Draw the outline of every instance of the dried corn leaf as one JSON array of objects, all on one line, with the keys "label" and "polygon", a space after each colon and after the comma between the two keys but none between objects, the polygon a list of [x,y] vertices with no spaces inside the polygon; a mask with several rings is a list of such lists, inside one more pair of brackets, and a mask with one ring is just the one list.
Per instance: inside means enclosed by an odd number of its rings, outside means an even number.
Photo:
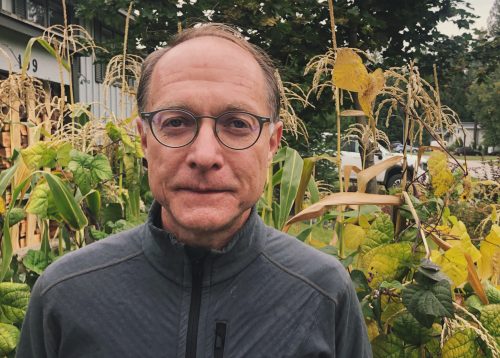
[{"label": "dried corn leaf", "polygon": [[363,193],[366,191],[366,188],[369,181],[380,173],[391,167],[402,160],[404,156],[395,156],[386,159],[380,162],[373,166],[363,170],[358,173],[357,174],[358,188],[358,192]]},{"label": "dried corn leaf", "polygon": [[369,116],[372,111],[372,106],[374,101],[376,97],[383,89],[385,84],[385,80],[383,70],[379,68],[372,73],[368,74],[368,86],[366,90],[359,96],[359,101],[364,113]]},{"label": "dried corn leaf", "polygon": [[330,195],[300,212],[289,220],[286,224],[283,230],[286,232],[293,223],[300,221],[312,219],[320,216],[335,207],[341,205],[401,205],[401,199],[399,196],[391,195],[367,194],[368,193],[339,192]]}]

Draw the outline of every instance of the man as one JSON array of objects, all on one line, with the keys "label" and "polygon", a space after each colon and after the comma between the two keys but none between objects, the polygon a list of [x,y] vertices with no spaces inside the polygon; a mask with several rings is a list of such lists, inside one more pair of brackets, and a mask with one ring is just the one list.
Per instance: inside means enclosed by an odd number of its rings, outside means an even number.
[{"label": "man", "polygon": [[65,256],[49,267],[36,284],[23,328],[18,357],[362,357],[372,356],[359,304],[348,275],[340,263],[332,257],[319,252],[280,232],[265,226],[256,213],[255,205],[265,186],[267,167],[279,145],[283,126],[279,119],[279,91],[268,56],[242,39],[237,32],[226,26],[211,24],[188,30],[175,37],[168,48],[156,51],[146,59],[138,91],[138,105],[142,118],[138,127],[148,164],[150,186],[155,200],[147,224],[119,234]]}]

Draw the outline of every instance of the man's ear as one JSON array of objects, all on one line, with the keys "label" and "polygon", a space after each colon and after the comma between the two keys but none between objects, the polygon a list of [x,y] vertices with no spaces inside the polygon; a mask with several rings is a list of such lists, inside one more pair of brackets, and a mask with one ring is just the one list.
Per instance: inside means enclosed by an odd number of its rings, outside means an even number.
[{"label": "man's ear", "polygon": [[269,142],[269,146],[268,161],[271,162],[273,158],[279,147],[281,141],[283,128],[283,123],[280,121],[276,122],[278,123],[274,123],[274,129],[270,136]]},{"label": "man's ear", "polygon": [[141,143],[144,154],[146,155],[147,151],[147,130],[146,125],[142,120],[141,118],[137,117],[135,121],[136,121],[137,128],[140,136],[141,138]]}]

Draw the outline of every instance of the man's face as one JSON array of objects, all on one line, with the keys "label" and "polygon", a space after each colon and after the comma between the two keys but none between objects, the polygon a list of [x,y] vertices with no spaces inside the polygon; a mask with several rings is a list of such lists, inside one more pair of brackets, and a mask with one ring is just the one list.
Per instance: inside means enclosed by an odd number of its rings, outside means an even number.
[{"label": "man's face", "polygon": [[[234,150],[221,145],[214,134],[214,119],[203,118],[200,123],[199,133],[194,142],[182,148],[169,148],[162,145],[155,139],[147,125],[139,123],[139,129],[148,164],[149,182],[154,197],[162,206],[162,224],[180,239],[191,243],[199,238],[199,245],[205,245],[202,241],[212,237],[231,236],[244,223],[252,207],[261,195],[266,179],[266,169],[279,144],[282,131],[281,123],[276,124],[274,133],[270,135],[269,124],[264,125],[260,138],[252,147],[244,150]],[[235,108],[269,118],[271,112],[267,100],[267,88],[263,72],[251,55],[230,41],[214,37],[201,37],[186,41],[168,51],[154,67],[148,93],[147,111],[176,107],[186,109],[196,115],[217,115]]]}]

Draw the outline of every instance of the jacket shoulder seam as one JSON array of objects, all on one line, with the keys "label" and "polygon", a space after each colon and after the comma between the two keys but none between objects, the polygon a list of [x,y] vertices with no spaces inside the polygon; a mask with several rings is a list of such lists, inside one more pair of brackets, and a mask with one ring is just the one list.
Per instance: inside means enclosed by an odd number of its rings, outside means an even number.
[{"label": "jacket shoulder seam", "polygon": [[289,269],[272,258],[266,253],[262,251],[262,255],[271,263],[281,270],[290,275],[302,281],[318,292],[325,296],[334,303],[336,304],[336,301],[334,297],[333,297],[327,292],[322,288],[307,278]]},{"label": "jacket shoulder seam", "polygon": [[138,251],[124,257],[99,265],[95,266],[82,270],[69,274],[58,279],[54,282],[50,284],[41,291],[42,296],[46,294],[50,290],[57,285],[65,281],[69,280],[78,276],[81,276],[89,273],[107,268],[116,265],[134,258],[141,255],[143,253],[142,249]]}]

